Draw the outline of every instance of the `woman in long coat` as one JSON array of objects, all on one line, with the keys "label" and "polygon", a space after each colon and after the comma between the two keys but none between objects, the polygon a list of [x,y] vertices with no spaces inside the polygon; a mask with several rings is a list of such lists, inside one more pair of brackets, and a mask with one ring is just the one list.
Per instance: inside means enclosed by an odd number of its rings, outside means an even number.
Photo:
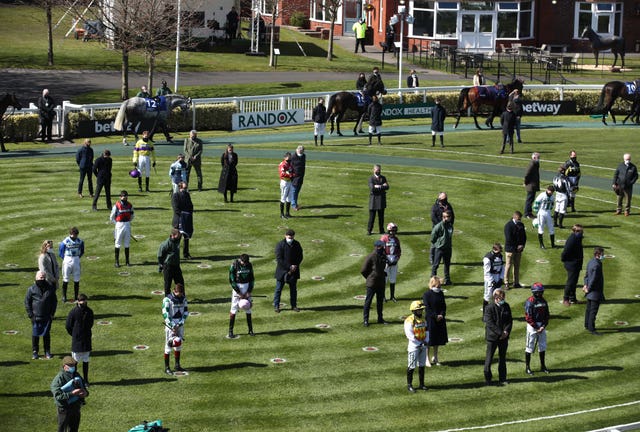
[{"label": "woman in long coat", "polygon": [[228,144],[226,151],[221,156],[220,160],[222,169],[221,172],[218,187],[218,192],[224,194],[224,201],[228,202],[227,192],[230,192],[230,201],[233,202],[233,197],[237,190],[238,179],[238,175],[236,167],[238,162],[238,155],[233,150],[233,146]]},{"label": "woman in long coat", "polygon": [[433,347],[433,356],[431,359],[431,364],[440,365],[438,358],[438,350],[439,346],[444,345],[448,342],[448,337],[446,321],[446,306],[444,294],[441,289],[441,280],[436,276],[432,276],[429,282],[429,290],[424,293],[423,298],[423,303],[425,307],[426,318],[429,334],[429,340],[428,344],[429,348]]}]

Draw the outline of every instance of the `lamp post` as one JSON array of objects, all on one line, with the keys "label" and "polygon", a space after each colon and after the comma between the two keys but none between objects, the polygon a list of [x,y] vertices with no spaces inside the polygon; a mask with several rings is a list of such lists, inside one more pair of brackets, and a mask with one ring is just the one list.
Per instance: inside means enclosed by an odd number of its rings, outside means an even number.
[{"label": "lamp post", "polygon": [[399,2],[397,18],[400,22],[400,42],[399,53],[398,84],[398,88],[402,88],[402,59],[403,49],[404,27],[404,23],[406,20],[408,24],[413,24],[413,16],[406,14],[405,0],[400,0]]}]

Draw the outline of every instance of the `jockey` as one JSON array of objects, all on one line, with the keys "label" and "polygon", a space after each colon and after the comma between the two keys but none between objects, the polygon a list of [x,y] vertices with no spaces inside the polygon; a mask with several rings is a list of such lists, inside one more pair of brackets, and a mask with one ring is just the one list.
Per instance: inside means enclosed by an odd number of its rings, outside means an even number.
[{"label": "jockey", "polygon": [[507,94],[505,86],[501,83],[500,82],[496,82],[494,86],[496,90],[496,97],[499,99],[506,99],[508,95]]}]

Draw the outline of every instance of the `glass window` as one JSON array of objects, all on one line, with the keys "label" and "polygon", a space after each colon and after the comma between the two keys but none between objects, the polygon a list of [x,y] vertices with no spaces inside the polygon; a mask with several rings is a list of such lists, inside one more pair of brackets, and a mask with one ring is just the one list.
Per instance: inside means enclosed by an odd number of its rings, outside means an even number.
[{"label": "glass window", "polygon": [[609,11],[613,10],[613,4],[609,3],[599,3],[595,5],[598,12],[599,11]]},{"label": "glass window", "polygon": [[514,12],[498,12],[498,27],[497,38],[517,38],[517,22],[518,14]]},{"label": "glass window", "polygon": [[413,4],[414,10],[415,8],[424,9],[435,9],[435,6],[434,1],[422,0],[414,0]]},{"label": "glass window", "polygon": [[532,37],[531,28],[532,15],[531,12],[522,12],[520,16],[520,25],[519,34],[520,38],[527,38]]},{"label": "glass window", "polygon": [[433,37],[434,19],[434,11],[424,11],[414,10],[414,19],[413,30],[412,34],[415,36],[424,36]]},{"label": "glass window", "polygon": [[493,15],[486,14],[482,14],[481,16],[480,14],[479,20],[480,32],[487,33],[493,32],[492,31]]},{"label": "glass window", "polygon": [[456,34],[456,30],[457,12],[450,12],[438,11],[437,16],[436,29],[436,33],[439,35],[453,36]]},{"label": "glass window", "polygon": [[458,8],[458,3],[454,2],[438,2],[438,9],[452,9],[457,10]]},{"label": "glass window", "polygon": [[475,32],[475,14],[462,14],[461,27],[461,31],[464,32]]},{"label": "glass window", "polygon": [[462,9],[467,10],[494,10],[494,3],[491,1],[477,1],[471,0],[469,1],[463,2],[462,7]]},{"label": "glass window", "polygon": [[622,33],[622,24],[623,2],[603,2],[595,3],[583,1],[575,4],[575,11],[577,26],[574,30],[574,38],[580,38],[585,27],[591,27],[601,36],[620,36]]},{"label": "glass window", "polygon": [[518,3],[499,3],[499,10],[518,10]]}]

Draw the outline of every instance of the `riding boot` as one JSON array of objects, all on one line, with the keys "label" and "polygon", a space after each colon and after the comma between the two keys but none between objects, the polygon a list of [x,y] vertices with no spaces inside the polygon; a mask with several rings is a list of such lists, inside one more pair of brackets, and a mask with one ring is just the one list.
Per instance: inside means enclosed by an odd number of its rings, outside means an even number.
[{"label": "riding boot", "polygon": [[120,267],[119,258],[120,248],[116,248],[118,247],[114,248],[115,262],[115,267],[118,268]]},{"label": "riding boot", "polygon": [[370,132],[368,136],[369,138],[369,145],[372,145],[372,135]]},{"label": "riding boot", "polygon": [[225,189],[224,194],[224,202],[227,203],[228,201],[227,191]]},{"label": "riding boot", "polygon": [[574,197],[570,199],[570,204],[572,212],[576,212],[575,207],[575,197]]},{"label": "riding boot", "polygon": [[324,137],[322,134],[320,137],[320,145],[323,146]]},{"label": "riding boot", "polygon": [[74,280],[74,302],[78,300],[78,296],[79,292],[80,282],[75,282]]},{"label": "riding boot", "polygon": [[545,357],[546,351],[541,351],[543,352],[539,352],[540,362],[540,367],[542,372],[549,373],[549,371],[546,366]]},{"label": "riding boot", "polygon": [[555,235],[553,234],[550,235],[551,247],[554,248],[555,248]]},{"label": "riding boot", "polygon": [[147,177],[145,179],[145,190],[146,192],[150,192],[149,185],[150,179],[151,178]]},{"label": "riding boot", "polygon": [[390,283],[390,300],[396,302],[395,295],[395,283]]},{"label": "riding boot", "polygon": [[83,377],[86,385],[87,384],[88,386],[89,382],[88,378],[89,366],[89,362],[83,362]]},{"label": "riding boot", "polygon": [[66,303],[67,299],[66,294],[67,296],[68,282],[63,282],[62,287],[62,302],[65,303]]},{"label": "riding boot", "polygon": [[127,247],[126,246],[124,251],[125,253],[125,261],[127,266],[130,266],[130,248]]},{"label": "riding boot", "polygon": [[377,134],[377,137],[378,145],[381,145],[381,134]]},{"label": "riding boot", "polygon": [[315,146],[318,146],[318,139],[317,135],[314,135],[314,142]]},{"label": "riding boot", "polygon": [[559,217],[558,227],[560,228],[564,228],[563,224],[563,220],[565,216],[564,214],[560,214]]},{"label": "riding boot", "polygon": [[526,373],[530,375],[534,375],[533,374],[530,368],[531,354],[532,353],[525,353],[525,361]]},{"label": "riding boot", "polygon": [[251,313],[247,313],[246,316],[248,328],[248,334],[251,336],[255,336],[255,334],[253,330],[252,321],[252,317]]},{"label": "riding boot", "polygon": [[189,240],[188,238],[184,238],[183,255],[185,259],[190,259],[191,257],[189,251]]},{"label": "riding boot", "polygon": [[290,210],[291,204],[292,203],[288,202],[286,204],[286,216],[287,218],[291,217]]},{"label": "riding boot", "polygon": [[175,365],[175,370],[178,371],[184,371],[184,370],[181,366],[180,359],[181,355],[181,351],[174,351]]},{"label": "riding boot", "polygon": [[234,192],[230,192],[230,202],[234,202]]},{"label": "riding boot", "polygon": [[236,337],[235,336],[233,332],[236,314],[230,314],[229,321],[229,329],[228,338],[232,339]]},{"label": "riding boot", "polygon": [[165,371],[169,371],[166,373],[171,373],[170,368],[170,363],[169,365],[170,358],[170,354],[165,353],[164,356]]},{"label": "riding boot", "polygon": [[554,222],[553,226],[555,227],[558,227],[558,214],[559,216],[558,212],[555,212],[553,218]]},{"label": "riding boot", "polygon": [[500,152],[500,154],[503,154],[505,149],[506,141],[503,141],[502,146]]},{"label": "riding boot", "polygon": [[138,191],[141,192],[142,192],[142,178],[140,177],[138,177],[138,188],[139,186]]},{"label": "riding boot", "polygon": [[434,135],[432,135],[432,147],[436,146],[435,145],[436,140],[436,136]]},{"label": "riding boot", "polygon": [[419,385],[420,385],[419,389],[423,390],[427,390],[427,388],[425,384],[425,366],[419,366],[418,370],[419,372]]},{"label": "riding boot", "polygon": [[444,148],[445,147],[444,143],[444,139],[443,135],[440,135],[440,143],[442,148]]},{"label": "riding boot", "polygon": [[539,244],[541,249],[545,249],[545,247],[543,241],[543,236],[542,234],[538,234],[538,236]]},{"label": "riding boot", "polygon": [[407,370],[407,387],[409,392],[415,393],[415,390],[412,385],[414,370],[409,368]]},{"label": "riding boot", "polygon": [[282,202],[278,203],[280,204],[280,214],[281,218],[285,218],[284,213],[284,203]]}]

